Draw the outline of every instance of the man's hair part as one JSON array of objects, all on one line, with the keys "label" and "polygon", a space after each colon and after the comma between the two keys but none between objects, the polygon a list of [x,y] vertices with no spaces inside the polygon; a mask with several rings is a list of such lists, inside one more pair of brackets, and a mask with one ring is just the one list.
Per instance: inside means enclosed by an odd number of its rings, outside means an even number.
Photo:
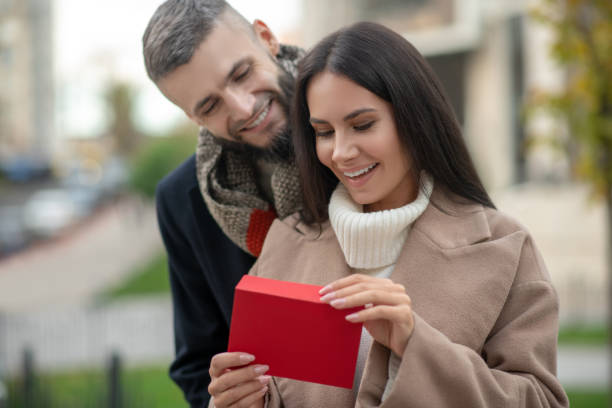
[{"label": "man's hair part", "polygon": [[240,26],[248,26],[252,30],[247,20],[235,10],[225,0],[166,0],[155,12],[150,20],[142,38],[143,46],[143,53],[146,71],[150,79],[156,83],[178,67],[189,62],[197,49],[218,23],[219,19],[235,22]]}]

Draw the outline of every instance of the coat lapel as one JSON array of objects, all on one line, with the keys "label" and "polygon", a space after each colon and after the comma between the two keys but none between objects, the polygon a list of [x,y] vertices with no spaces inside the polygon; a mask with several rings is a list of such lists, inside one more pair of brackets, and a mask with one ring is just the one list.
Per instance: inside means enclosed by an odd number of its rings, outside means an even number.
[{"label": "coat lapel", "polygon": [[391,276],[393,281],[404,285],[413,305],[413,310],[431,325],[441,331],[453,341],[479,351],[503,306],[513,279],[521,243],[520,237],[508,242],[490,242],[491,233],[484,208],[478,204],[459,204],[440,191],[435,189],[430,205],[413,226]]},{"label": "coat lapel", "polygon": [[[411,300],[414,313],[445,335],[454,343],[462,344],[479,353],[495,322],[504,304],[513,281],[516,269],[517,251],[521,250],[522,238],[511,236],[503,242],[490,241],[491,232],[484,208],[477,204],[461,205],[438,190],[434,190],[429,206],[413,226],[391,276],[393,281],[404,285]],[[363,380],[359,395],[358,407],[379,405],[386,381],[388,369],[389,350],[375,342],[368,356]]]}]

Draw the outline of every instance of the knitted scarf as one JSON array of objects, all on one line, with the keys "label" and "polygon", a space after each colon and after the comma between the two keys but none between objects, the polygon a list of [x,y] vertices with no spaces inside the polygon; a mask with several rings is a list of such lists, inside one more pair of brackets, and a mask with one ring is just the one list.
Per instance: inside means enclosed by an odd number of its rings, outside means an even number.
[{"label": "knitted scarf", "polygon": [[[246,153],[228,149],[221,146],[207,129],[201,127],[196,153],[196,169],[200,191],[211,214],[224,233],[239,247],[255,256],[260,254],[265,237],[275,217],[283,218],[301,209],[301,201],[298,171],[293,162],[289,163],[281,162],[275,164],[271,179],[274,203],[268,203],[257,186],[257,174],[251,157]],[[276,61],[294,77],[297,73],[297,62],[304,52],[296,47],[282,45]]]}]

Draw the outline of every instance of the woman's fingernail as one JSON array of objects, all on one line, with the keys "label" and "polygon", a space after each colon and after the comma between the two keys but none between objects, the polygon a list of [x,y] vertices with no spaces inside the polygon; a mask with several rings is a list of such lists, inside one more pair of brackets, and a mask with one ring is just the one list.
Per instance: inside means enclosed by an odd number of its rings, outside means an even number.
[{"label": "woman's fingernail", "polygon": [[339,298],[341,299],[335,299],[330,302],[330,305],[334,307],[338,307],[344,305],[346,302],[347,301],[343,298]]},{"label": "woman's fingernail", "polygon": [[268,386],[266,386],[261,390],[260,391],[261,395],[265,395],[268,390]]},{"label": "woman's fingernail", "polygon": [[357,319],[358,315],[358,313],[352,313],[354,314],[350,314],[345,317],[347,319],[345,320],[351,321],[355,321]]},{"label": "woman's fingernail", "polygon": [[323,302],[326,302],[333,299],[335,296],[335,292],[330,292],[332,293],[328,293],[323,296],[322,296],[320,300]]},{"label": "woman's fingernail", "polygon": [[319,290],[319,294],[323,295],[324,294],[328,292],[332,289],[332,284],[328,285]]},{"label": "woman's fingernail", "polygon": [[247,363],[251,362],[255,360],[255,356],[248,354],[241,354],[240,357],[240,361],[243,363]]},{"label": "woman's fingernail", "polygon": [[269,383],[271,376],[265,375],[263,375],[256,378],[259,380],[262,385],[267,385]]},{"label": "woman's fingernail", "polygon": [[256,374],[262,374],[269,370],[269,366],[267,365],[257,365],[254,370]]}]

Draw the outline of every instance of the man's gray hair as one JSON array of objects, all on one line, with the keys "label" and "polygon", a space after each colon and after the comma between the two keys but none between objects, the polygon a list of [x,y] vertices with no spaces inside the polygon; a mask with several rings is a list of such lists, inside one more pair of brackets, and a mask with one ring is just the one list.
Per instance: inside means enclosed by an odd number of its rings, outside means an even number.
[{"label": "man's gray hair", "polygon": [[223,0],[166,0],[154,13],[143,35],[143,52],[146,71],[152,81],[156,82],[171,72],[179,66],[188,63],[197,49],[214,27],[217,19],[223,12],[227,10],[247,24],[249,23],[229,5]]}]

